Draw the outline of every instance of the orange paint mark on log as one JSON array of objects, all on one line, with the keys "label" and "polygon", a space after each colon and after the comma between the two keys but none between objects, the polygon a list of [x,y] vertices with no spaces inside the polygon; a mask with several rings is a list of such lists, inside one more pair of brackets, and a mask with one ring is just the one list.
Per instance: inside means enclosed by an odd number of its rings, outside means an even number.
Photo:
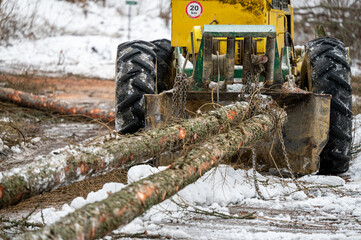
[{"label": "orange paint mark on log", "polygon": [[193,172],[191,167],[188,167],[188,172],[190,176],[193,175]]},{"label": "orange paint mark on log", "polygon": [[9,99],[15,102],[21,102],[21,96],[20,98],[19,93],[20,92],[16,91],[12,94],[9,94],[8,97]]},{"label": "orange paint mark on log", "polygon": [[96,227],[94,226],[92,226],[91,235],[93,236],[90,238],[94,239],[96,234]]},{"label": "orange paint mark on log", "polygon": [[86,171],[86,168],[84,163],[82,163],[80,167],[81,171],[81,175],[82,174]]},{"label": "orange paint mark on log", "polygon": [[100,168],[103,169],[104,169],[104,161],[101,161]]},{"label": "orange paint mark on log", "polygon": [[227,114],[229,120],[233,120],[236,115],[237,114],[235,110],[233,110]]},{"label": "orange paint mark on log", "polygon": [[23,192],[19,194],[14,197],[10,200],[10,204],[15,204],[19,202],[20,202],[20,201],[22,198],[24,194]]},{"label": "orange paint mark on log", "polygon": [[199,168],[199,175],[202,176],[202,165],[200,165]]},{"label": "orange paint mark on log", "polygon": [[146,198],[151,197],[154,191],[158,191],[159,190],[155,187],[146,186],[146,188],[141,191],[140,190],[137,194],[138,199],[139,199],[143,202],[141,203],[145,203]]},{"label": "orange paint mark on log", "polygon": [[181,139],[185,139],[187,131],[185,129],[181,128],[179,131],[179,133],[178,137]]},{"label": "orange paint mark on log", "polygon": [[95,109],[90,110],[90,114],[99,114],[101,111],[102,110],[97,108]]},{"label": "orange paint mark on log", "polygon": [[127,158],[126,157],[122,157],[121,159],[121,163],[124,165],[126,161]]},{"label": "orange paint mark on log", "polygon": [[212,166],[218,159],[218,157],[216,156],[214,156],[211,163],[212,163]]},{"label": "orange paint mark on log", "polygon": [[53,109],[55,104],[53,103],[55,102],[50,102],[49,105],[50,108]]},{"label": "orange paint mark on log", "polygon": [[3,196],[3,188],[4,187],[0,186],[0,200]]},{"label": "orange paint mark on log", "polygon": [[125,206],[120,210],[119,210],[117,214],[119,218],[127,209],[127,207]]},{"label": "orange paint mark on log", "polygon": [[90,110],[90,116],[94,118],[96,118],[99,114],[101,111],[102,110],[95,108],[97,109],[94,109]]},{"label": "orange paint mark on log", "polygon": [[65,109],[64,111],[63,107],[59,106],[57,110],[61,113],[65,113]]},{"label": "orange paint mark on log", "polygon": [[77,112],[77,108],[74,107],[69,109],[69,113],[74,114],[78,113]]},{"label": "orange paint mark on log", "polygon": [[104,214],[102,214],[99,221],[101,222],[99,223],[103,223],[106,219],[106,215]]},{"label": "orange paint mark on log", "polygon": [[146,198],[146,194],[142,192],[138,192],[137,195],[138,199],[143,203],[145,203]]},{"label": "orange paint mark on log", "polygon": [[68,165],[67,165],[64,170],[65,174],[66,175],[69,170],[70,169]]},{"label": "orange paint mark on log", "polygon": [[203,169],[207,170],[208,168],[208,162],[205,162],[203,165]]},{"label": "orange paint mark on log", "polygon": [[164,137],[160,137],[162,138],[159,138],[158,144],[161,145],[165,142],[165,138]]},{"label": "orange paint mark on log", "polygon": [[167,193],[167,189],[163,194],[162,199],[162,201],[164,201],[166,197]]}]

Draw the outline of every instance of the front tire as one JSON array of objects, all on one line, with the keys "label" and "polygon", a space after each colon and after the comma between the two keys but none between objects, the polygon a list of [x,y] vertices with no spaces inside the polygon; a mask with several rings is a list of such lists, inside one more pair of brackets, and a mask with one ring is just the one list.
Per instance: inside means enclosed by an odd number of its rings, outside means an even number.
[{"label": "front tire", "polygon": [[351,157],[352,133],[352,89],[350,83],[351,82],[350,67],[347,60],[347,52],[343,43],[335,38],[324,37],[312,41],[305,45],[305,56],[301,72],[301,88],[306,89],[315,93],[332,95],[330,119],[330,124],[329,139],[327,144],[320,155],[320,165],[319,174],[338,174],[346,172],[349,168],[349,164]]},{"label": "front tire", "polygon": [[120,133],[133,133],[144,127],[145,117],[144,94],[154,94],[155,84],[154,80],[156,76],[156,60],[157,56],[153,50],[156,46],[151,43],[143,41],[131,41],[119,45],[117,52],[116,75],[116,117],[115,124],[116,130]]}]

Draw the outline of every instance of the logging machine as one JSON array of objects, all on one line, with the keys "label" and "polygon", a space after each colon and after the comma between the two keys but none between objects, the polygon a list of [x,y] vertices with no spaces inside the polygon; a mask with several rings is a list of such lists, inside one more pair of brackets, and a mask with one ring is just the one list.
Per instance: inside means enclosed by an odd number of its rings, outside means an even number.
[{"label": "logging machine", "polygon": [[[351,155],[352,129],[352,96],[350,82],[350,72],[347,49],[340,40],[330,37],[321,36],[322,28],[317,28],[318,37],[302,47],[295,47],[294,24],[294,11],[290,0],[172,0],[172,36],[171,41],[163,39],[150,42],[142,41],[132,41],[119,44],[117,51],[116,74],[116,129],[121,133],[133,133],[144,127],[159,127],[177,117],[189,117],[202,106],[202,111],[212,109],[216,105],[225,105],[239,100],[244,93],[242,89],[255,75],[262,86],[262,93],[271,97],[278,106],[285,107],[287,114],[287,121],[283,128],[283,138],[293,173],[306,174],[318,172],[325,174],[339,174],[348,170]],[[273,157],[281,167],[285,166],[281,142],[270,135],[257,148],[257,157],[265,163],[274,164],[269,152],[272,146]]]}]

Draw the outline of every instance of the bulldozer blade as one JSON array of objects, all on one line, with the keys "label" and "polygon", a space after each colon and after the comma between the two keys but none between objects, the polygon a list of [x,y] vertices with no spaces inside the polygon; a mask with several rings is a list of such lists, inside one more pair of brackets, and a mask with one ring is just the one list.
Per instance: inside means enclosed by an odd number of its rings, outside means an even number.
[{"label": "bulldozer blade", "polygon": [[[319,169],[320,159],[320,154],[328,141],[328,137],[330,120],[330,111],[331,95],[315,94],[309,92],[293,93],[286,93],[268,93],[280,106],[285,108],[287,115],[287,119],[283,127],[282,135],[292,173],[303,175],[317,173]],[[267,136],[257,148],[258,154],[258,158],[269,168],[275,168],[275,163],[279,169],[287,169],[287,165],[285,155],[278,137],[273,134]]]},{"label": "bulldozer blade", "polygon": [[160,127],[164,126],[171,119],[172,115],[172,92],[166,91],[159,94],[146,94],[144,95],[145,103],[145,127],[146,129]]},{"label": "bulldozer blade", "polygon": [[[319,156],[328,141],[328,137],[330,120],[330,107],[331,99],[330,95],[318,94],[314,94],[310,92],[285,92],[281,91],[264,92],[264,94],[270,95],[279,106],[285,108],[287,115],[287,119],[281,131],[290,165],[292,172],[299,175],[303,175],[316,173],[319,168],[320,160]],[[162,127],[171,120],[172,114],[172,92],[167,91],[160,94],[153,94],[145,95],[146,120],[146,128]],[[281,142],[274,132],[263,138],[259,143],[257,147],[257,160],[263,167],[262,171],[268,171],[275,168],[275,163],[279,169],[288,169]],[[187,99],[187,109],[195,112],[203,104],[210,101],[212,93],[193,92],[189,91]],[[226,105],[235,101],[240,93],[222,93],[222,105]],[[241,161],[247,165],[247,156],[250,153],[246,150],[240,154]],[[209,109],[203,106],[202,111],[213,110],[212,105],[209,105]]]}]

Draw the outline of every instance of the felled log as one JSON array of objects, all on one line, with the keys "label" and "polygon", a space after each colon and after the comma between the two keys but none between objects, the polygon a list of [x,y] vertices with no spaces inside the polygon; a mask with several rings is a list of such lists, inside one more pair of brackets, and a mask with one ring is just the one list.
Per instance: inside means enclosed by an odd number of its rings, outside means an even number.
[{"label": "felled log", "polygon": [[181,146],[186,143],[195,143],[211,136],[225,131],[232,125],[238,123],[243,118],[246,111],[244,104],[236,104],[236,105],[205,114],[198,118],[189,119],[176,124],[161,128],[149,130],[143,132],[135,135],[124,135],[117,138],[101,142],[88,147],[82,146],[77,149],[69,149],[61,153],[45,156],[41,159],[22,167],[0,173],[0,208],[17,203],[22,200],[46,191],[49,191],[56,187],[66,185],[78,180],[108,172],[113,169],[119,167],[127,167],[142,163],[166,151],[170,151]]},{"label": "felled log", "polygon": [[43,97],[20,91],[9,88],[0,88],[0,100],[11,101],[18,104],[22,106],[28,107],[41,110],[50,111],[64,114],[73,115],[77,115],[89,117],[97,119],[108,122],[114,121],[115,117],[115,112],[104,111],[98,108],[94,108],[90,109],[86,108],[80,108],[76,106],[57,100],[45,97]]},{"label": "felled log", "polygon": [[[111,195],[105,200],[84,206],[53,224],[45,227],[35,232],[26,234],[18,239],[93,239],[107,235],[111,231],[123,226],[142,214],[153,206],[172,196],[185,187],[194,182],[206,172],[220,163],[227,161],[236,154],[240,148],[252,146],[266,134],[273,130],[279,120],[284,121],[284,115],[279,112],[270,112],[252,118],[226,133],[217,135],[199,147],[193,149],[185,156],[180,158],[165,170],[129,185],[120,191]],[[280,120],[277,116],[283,116]]]}]

